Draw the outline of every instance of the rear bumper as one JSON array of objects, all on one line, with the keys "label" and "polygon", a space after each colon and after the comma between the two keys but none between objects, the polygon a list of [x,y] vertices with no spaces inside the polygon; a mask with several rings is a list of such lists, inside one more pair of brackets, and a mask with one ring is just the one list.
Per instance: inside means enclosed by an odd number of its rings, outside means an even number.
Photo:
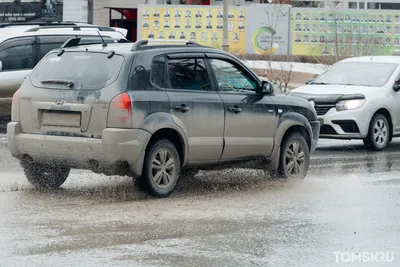
[{"label": "rear bumper", "polygon": [[22,133],[20,123],[16,122],[10,122],[7,126],[8,145],[11,153],[14,157],[21,159],[27,158],[36,162],[61,164],[73,168],[95,169],[99,172],[104,172],[108,170],[113,175],[111,166],[119,166],[119,163],[127,163],[130,169],[135,175],[140,175],[142,168],[145,148],[151,136],[150,133],[140,129],[123,129],[109,128],[104,130],[101,139],[75,137],[55,136]]}]

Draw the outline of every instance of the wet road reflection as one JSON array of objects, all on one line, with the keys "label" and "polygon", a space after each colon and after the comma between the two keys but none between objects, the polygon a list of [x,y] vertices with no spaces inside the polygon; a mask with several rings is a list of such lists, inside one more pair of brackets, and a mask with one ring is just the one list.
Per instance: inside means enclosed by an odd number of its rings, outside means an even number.
[{"label": "wet road reflection", "polygon": [[[141,192],[128,177],[108,177],[80,171],[74,171],[61,190],[48,192],[35,190],[27,183],[17,162],[11,158],[6,149],[6,144],[0,144],[0,251],[0,266],[216,266],[400,266],[400,214],[398,210],[400,206],[400,142],[394,142],[386,151],[374,153],[365,151],[361,142],[355,142],[322,140],[312,159],[309,174],[304,181],[286,181],[269,179],[264,173],[250,170],[233,170],[221,172],[201,172],[194,177],[181,181],[175,193],[168,199],[154,199]],[[395,252],[394,262],[388,263],[335,262],[335,251],[362,252],[366,251]]]}]

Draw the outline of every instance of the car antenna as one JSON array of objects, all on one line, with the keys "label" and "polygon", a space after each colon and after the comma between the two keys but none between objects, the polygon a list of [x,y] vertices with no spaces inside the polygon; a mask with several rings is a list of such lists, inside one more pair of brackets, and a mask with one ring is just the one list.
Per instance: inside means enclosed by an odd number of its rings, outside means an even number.
[{"label": "car antenna", "polygon": [[105,47],[107,46],[107,44],[103,38],[99,31],[97,31],[102,41],[102,46]]}]

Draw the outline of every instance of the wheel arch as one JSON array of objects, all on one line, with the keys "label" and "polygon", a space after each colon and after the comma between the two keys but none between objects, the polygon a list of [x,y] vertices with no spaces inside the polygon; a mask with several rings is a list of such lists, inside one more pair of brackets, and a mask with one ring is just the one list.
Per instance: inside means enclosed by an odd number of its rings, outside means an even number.
[{"label": "wheel arch", "polygon": [[158,112],[150,115],[145,118],[141,124],[140,128],[148,132],[151,136],[143,146],[141,156],[132,169],[135,175],[140,176],[142,172],[144,164],[144,159],[145,153],[148,149],[151,144],[158,140],[163,139],[167,139],[171,141],[177,148],[180,158],[181,166],[185,166],[188,161],[189,149],[187,136],[187,131],[178,124],[176,122],[170,113],[162,112]]},{"label": "wheel arch", "polygon": [[374,112],[370,120],[369,126],[368,129],[369,129],[372,119],[376,114],[381,114],[384,116],[385,116],[388,121],[389,125],[389,134],[390,134],[389,138],[389,142],[392,140],[394,131],[393,122],[393,118],[390,112],[387,108],[380,108]]},{"label": "wheel arch", "polygon": [[309,147],[311,150],[312,134],[312,129],[310,124],[307,118],[299,113],[291,112],[282,115],[279,119],[277,125],[277,129],[275,135],[275,143],[274,148],[269,159],[269,162],[267,166],[268,169],[273,171],[277,170],[279,166],[279,162],[281,146],[283,140],[290,134],[294,132],[300,132],[304,136]]},{"label": "wheel arch", "polygon": [[287,113],[283,115],[279,119],[277,124],[277,128],[275,136],[276,146],[280,146],[284,138],[290,133],[297,130],[301,132],[307,140],[307,144],[311,147],[312,131],[311,125],[306,117],[301,114],[292,112],[291,113]]}]

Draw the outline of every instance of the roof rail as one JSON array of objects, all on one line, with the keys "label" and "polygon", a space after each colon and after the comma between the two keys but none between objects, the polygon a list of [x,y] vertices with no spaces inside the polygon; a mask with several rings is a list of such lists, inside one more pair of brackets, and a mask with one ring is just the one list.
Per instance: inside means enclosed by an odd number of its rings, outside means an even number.
[{"label": "roof rail", "polygon": [[195,46],[202,46],[202,45],[192,41],[184,40],[174,40],[156,39],[152,39],[148,40],[140,40],[135,42],[132,47],[131,51],[140,50],[144,45],[148,45],[152,42],[156,43],[151,45],[159,45],[163,46],[168,45],[175,45],[177,44]]},{"label": "roof rail", "polygon": [[27,30],[26,32],[33,32],[38,31],[44,29],[60,29],[71,28],[78,31],[82,29],[96,29],[100,31],[110,31],[115,32],[117,31],[113,28],[104,26],[79,26],[72,24],[68,25],[61,25],[41,26],[32,28]]},{"label": "roof rail", "polygon": [[73,25],[77,25],[76,23],[72,22],[30,22],[26,23],[0,23],[0,28],[14,27],[17,26],[34,26],[36,25],[41,26],[45,26],[64,25],[68,25],[72,26]]}]

